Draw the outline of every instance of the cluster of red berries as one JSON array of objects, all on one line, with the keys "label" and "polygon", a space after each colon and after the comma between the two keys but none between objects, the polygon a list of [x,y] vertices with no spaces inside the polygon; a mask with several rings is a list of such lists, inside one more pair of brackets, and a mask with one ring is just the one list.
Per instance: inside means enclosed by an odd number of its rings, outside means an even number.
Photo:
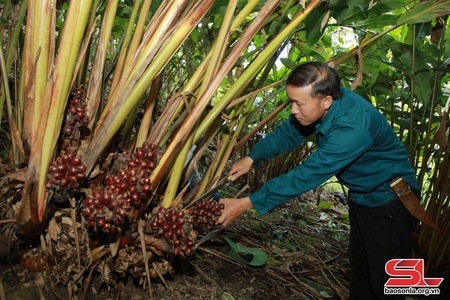
[{"label": "cluster of red berries", "polygon": [[106,187],[94,193],[83,201],[82,212],[88,221],[88,226],[96,229],[100,229],[107,233],[117,231],[117,227],[124,223],[129,215],[132,208],[139,209],[152,192],[149,176],[156,166],[157,150],[156,145],[145,143],[141,147],[137,147],[136,150],[128,161],[126,169],[122,169],[115,175],[107,176],[104,181]]},{"label": "cluster of red berries", "polygon": [[117,194],[109,189],[107,187],[99,190],[93,190],[93,195],[83,200],[83,204],[82,213],[88,221],[88,226],[96,229],[100,229],[107,233],[113,233],[117,231],[117,227],[124,223],[129,211],[130,207],[123,198],[123,195]]},{"label": "cluster of red berries", "polygon": [[89,122],[89,118],[86,113],[87,104],[85,104],[84,93],[83,89],[78,88],[70,92],[69,97],[69,105],[64,124],[64,132],[65,136],[70,137],[75,135],[78,130],[81,126],[87,126]]},{"label": "cluster of red berries", "polygon": [[206,228],[213,227],[220,216],[224,207],[223,203],[220,203],[212,198],[206,199],[195,203],[191,213],[193,217],[194,223],[195,228]]},{"label": "cluster of red berries", "polygon": [[192,254],[194,249],[195,243],[188,235],[192,230],[192,225],[193,221],[191,217],[183,212],[174,208],[169,208],[159,207],[149,225],[153,231],[153,235],[157,238],[161,237],[174,247],[174,256],[188,256]]},{"label": "cluster of red berries", "polygon": [[[149,176],[155,168],[157,163],[156,159],[157,157],[157,146],[154,144],[150,144],[145,141],[141,147],[137,147],[134,154],[131,158],[127,163],[127,170],[129,177],[124,179],[126,182],[128,179],[130,185],[134,185],[137,183],[134,181],[142,181],[140,180]],[[140,183],[144,185],[149,183],[143,182]]]},{"label": "cluster of red berries", "polygon": [[63,190],[69,189],[73,188],[74,189],[78,188],[80,181],[84,179],[85,177],[86,166],[82,163],[81,159],[73,154],[70,153],[65,155],[57,157],[54,161],[49,168],[49,181],[50,187],[58,187]]}]

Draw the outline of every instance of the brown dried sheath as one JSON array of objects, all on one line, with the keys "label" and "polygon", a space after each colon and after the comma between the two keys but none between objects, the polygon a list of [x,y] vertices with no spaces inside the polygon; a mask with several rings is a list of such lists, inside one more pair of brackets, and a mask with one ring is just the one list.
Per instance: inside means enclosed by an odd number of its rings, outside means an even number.
[{"label": "brown dried sheath", "polygon": [[398,177],[390,182],[391,187],[407,210],[414,217],[425,225],[431,227],[434,231],[441,232],[437,226],[430,218],[427,213],[422,206],[419,201],[415,194],[413,193],[408,184],[402,177]]}]

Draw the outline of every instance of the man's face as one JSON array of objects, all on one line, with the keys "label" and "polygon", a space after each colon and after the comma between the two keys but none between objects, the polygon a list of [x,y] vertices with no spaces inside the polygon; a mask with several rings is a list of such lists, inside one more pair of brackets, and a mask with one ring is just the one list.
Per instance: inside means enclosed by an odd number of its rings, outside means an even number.
[{"label": "man's face", "polygon": [[299,123],[305,126],[310,125],[318,121],[322,121],[331,106],[333,100],[331,96],[319,97],[311,97],[311,86],[301,87],[287,85],[286,88],[287,95],[289,98],[292,104],[291,112]]}]

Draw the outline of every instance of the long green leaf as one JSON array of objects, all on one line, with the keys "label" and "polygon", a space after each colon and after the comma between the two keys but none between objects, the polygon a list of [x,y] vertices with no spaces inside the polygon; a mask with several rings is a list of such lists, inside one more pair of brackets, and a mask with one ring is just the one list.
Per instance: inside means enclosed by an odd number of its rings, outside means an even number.
[{"label": "long green leaf", "polygon": [[429,1],[422,2],[417,5],[412,9],[401,16],[398,21],[398,24],[415,24],[420,23],[429,22],[439,17],[450,14],[450,0],[442,0],[438,1],[432,0],[427,0]]}]

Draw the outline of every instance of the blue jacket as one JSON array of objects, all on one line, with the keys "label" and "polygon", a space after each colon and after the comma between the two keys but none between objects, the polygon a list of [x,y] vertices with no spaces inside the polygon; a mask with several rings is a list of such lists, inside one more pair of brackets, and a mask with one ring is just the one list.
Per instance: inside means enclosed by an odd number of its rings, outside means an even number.
[{"label": "blue jacket", "polygon": [[369,207],[381,206],[396,196],[389,185],[389,181],[401,175],[413,188],[418,189],[418,184],[415,172],[409,161],[409,156],[404,145],[398,138],[383,115],[369,102],[349,89],[343,88],[343,96],[339,99],[334,99],[332,105],[323,121],[307,126],[302,126],[292,115],[282,124],[258,143],[248,155],[253,159],[255,164],[300,146],[308,136],[315,133],[318,147],[304,162],[289,172],[269,181],[258,191],[250,195],[250,199],[254,207],[260,214],[264,214],[275,207],[320,185],[335,175],[341,183],[348,187],[352,201],[356,204]]}]

